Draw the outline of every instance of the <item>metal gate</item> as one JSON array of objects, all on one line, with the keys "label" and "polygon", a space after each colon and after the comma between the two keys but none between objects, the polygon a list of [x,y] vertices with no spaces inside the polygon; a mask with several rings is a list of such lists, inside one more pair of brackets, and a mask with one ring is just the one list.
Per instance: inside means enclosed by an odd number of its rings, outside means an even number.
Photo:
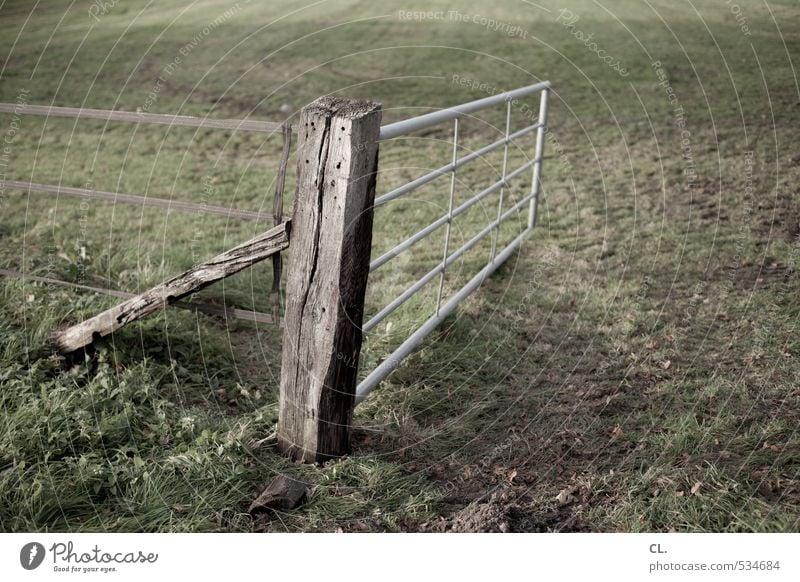
[{"label": "metal gate", "polygon": [[[387,252],[371,261],[370,273],[375,271],[441,227],[445,228],[442,261],[376,313],[373,317],[363,324],[363,331],[367,333],[430,282],[439,277],[435,312],[357,386],[356,403],[360,402],[410,354],[459,304],[512,255],[535,225],[536,220],[542,168],[542,159],[547,118],[550,81],[535,84],[380,127],[380,140],[384,141],[449,121],[453,121],[453,150],[451,162],[375,199],[375,208],[387,204],[442,176],[450,175],[448,212]],[[459,136],[459,121],[464,115],[506,103],[505,137],[462,157],[458,158]],[[459,168],[499,148],[503,148],[502,177],[458,206],[454,207],[456,172]],[[491,233],[492,237],[491,254],[487,263],[476,275],[445,302],[442,296],[445,274],[448,267]],[[490,195],[499,191],[497,217],[462,246],[451,252],[450,245],[450,231],[453,220]],[[512,109],[515,99],[541,92],[537,121],[512,133],[510,126]],[[511,142],[536,130],[535,155],[513,171],[507,172],[508,152]],[[527,227],[513,240],[498,252],[497,245],[500,225],[523,210],[528,209]],[[503,210],[504,193],[510,182],[532,168],[532,178],[530,192],[508,209]]]}]

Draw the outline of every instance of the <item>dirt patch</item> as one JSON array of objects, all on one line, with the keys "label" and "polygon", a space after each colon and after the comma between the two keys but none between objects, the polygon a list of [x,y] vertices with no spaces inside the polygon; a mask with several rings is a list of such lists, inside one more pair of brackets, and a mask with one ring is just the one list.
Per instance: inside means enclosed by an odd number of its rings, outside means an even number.
[{"label": "dirt patch", "polygon": [[792,194],[779,189],[774,198],[759,201],[754,210],[753,230],[759,234],[761,238],[768,241],[775,240],[794,241],[800,237],[800,211],[796,200],[792,200]]},{"label": "dirt patch", "polygon": [[578,497],[580,493],[575,489],[575,496],[569,495],[559,501],[558,497],[546,503],[528,498],[524,491],[520,497],[513,489],[492,494],[488,500],[471,502],[460,510],[431,522],[420,524],[419,531],[442,533],[511,533],[532,532],[536,533],[551,532],[585,532],[593,530],[582,517],[583,506]]},{"label": "dirt patch", "polygon": [[737,286],[746,289],[754,289],[788,283],[795,273],[789,266],[771,257],[765,257],[763,263],[754,263],[750,262],[742,264],[737,270],[737,275],[735,281]]},{"label": "dirt patch", "polygon": [[507,533],[512,531],[512,518],[510,514],[515,510],[514,506],[498,502],[497,496],[493,496],[489,502],[474,502],[450,516],[441,518],[435,522],[422,524],[422,531],[434,532],[473,533]]}]

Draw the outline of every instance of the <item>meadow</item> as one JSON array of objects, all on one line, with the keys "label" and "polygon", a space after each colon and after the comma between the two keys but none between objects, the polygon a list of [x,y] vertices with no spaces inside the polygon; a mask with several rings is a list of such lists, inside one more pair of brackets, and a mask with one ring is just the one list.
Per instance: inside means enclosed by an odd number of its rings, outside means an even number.
[{"label": "meadow", "polygon": [[[797,531],[800,524],[800,340],[800,154],[796,148],[800,115],[800,7],[795,0],[606,0],[369,2],[362,0],[236,2],[232,0],[89,2],[7,0],[0,5],[0,102],[283,121],[323,94],[381,101],[385,123],[548,79],[553,83],[538,226],[520,250],[356,410],[353,454],[321,466],[290,463],[275,448],[281,329],[172,309],[128,327],[80,359],[57,355],[47,341],[52,329],[87,318],[115,303],[107,297],[0,276],[0,531]],[[281,136],[0,114],[0,178],[99,189],[270,212]],[[271,224],[0,189],[0,268],[136,293],[267,229]],[[448,162],[453,145],[450,125],[380,144],[378,195]],[[446,211],[449,181],[440,180],[375,212],[374,258]],[[440,261],[441,237],[432,237],[370,277],[367,313],[373,313]],[[435,283],[369,334],[359,364],[363,377],[431,313],[437,293]],[[272,268],[265,262],[200,292],[205,301],[269,312]],[[310,494],[300,509],[251,517],[246,507],[277,472],[309,482]],[[457,201],[465,200],[501,177],[502,153],[497,151],[457,174]],[[505,112],[496,108],[464,122],[461,148],[468,153],[501,136]],[[494,197],[454,222],[453,246],[468,241],[497,211]],[[459,288],[484,262],[489,246],[478,246],[448,273],[446,292]],[[511,149],[510,169],[533,154],[532,134]],[[513,110],[513,127],[523,126],[536,98]],[[508,192],[511,201],[526,194],[527,177]],[[525,219],[523,215],[500,233],[509,241]],[[291,208],[294,171],[288,172],[286,209]]]}]

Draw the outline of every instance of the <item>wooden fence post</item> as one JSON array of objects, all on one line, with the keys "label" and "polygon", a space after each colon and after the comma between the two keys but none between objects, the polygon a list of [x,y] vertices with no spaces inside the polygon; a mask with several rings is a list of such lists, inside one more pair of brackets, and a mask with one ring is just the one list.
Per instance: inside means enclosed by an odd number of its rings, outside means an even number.
[{"label": "wooden fence post", "polygon": [[351,423],[361,342],[364,299],[369,268],[381,111],[378,103],[324,97],[303,108],[298,126],[297,183],[288,267],[282,355],[278,435],[279,448],[294,459],[306,462],[321,462],[350,452]]}]

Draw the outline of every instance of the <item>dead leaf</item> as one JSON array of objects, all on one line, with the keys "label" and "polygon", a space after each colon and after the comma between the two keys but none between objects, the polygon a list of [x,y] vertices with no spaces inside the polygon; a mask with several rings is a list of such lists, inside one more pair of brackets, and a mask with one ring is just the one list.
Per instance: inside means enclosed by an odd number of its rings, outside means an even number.
[{"label": "dead leaf", "polygon": [[660,363],[661,368],[665,370],[669,369],[671,366],[671,360],[665,360]]},{"label": "dead leaf", "polygon": [[624,433],[619,424],[615,425],[610,434],[610,435],[612,439],[617,438],[618,438],[624,434]]},{"label": "dead leaf", "polygon": [[556,498],[556,499],[561,506],[567,505],[575,501],[575,497],[572,494],[569,489],[565,489],[560,491]]},{"label": "dead leaf", "polygon": [[645,348],[651,350],[655,349],[658,347],[658,343],[655,341],[651,341],[645,344]]},{"label": "dead leaf", "polygon": [[701,487],[701,482],[696,482],[692,487],[690,491],[691,496],[692,495],[698,495]]},{"label": "dead leaf", "polygon": [[518,474],[516,469],[515,469],[511,471],[508,476],[508,480],[509,482],[513,482],[514,479],[517,475]]}]

